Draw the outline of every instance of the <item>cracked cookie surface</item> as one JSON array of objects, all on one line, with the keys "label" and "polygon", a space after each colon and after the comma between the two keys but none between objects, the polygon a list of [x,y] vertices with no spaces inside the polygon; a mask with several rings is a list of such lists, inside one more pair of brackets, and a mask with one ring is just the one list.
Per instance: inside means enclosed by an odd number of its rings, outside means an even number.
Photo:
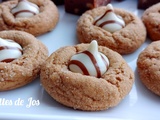
[{"label": "cracked cookie surface", "polygon": [[147,29],[147,32],[151,40],[156,41],[156,40],[160,40],[160,19],[159,21],[160,15],[160,3],[154,5],[149,8],[143,13],[142,20],[144,23]]},{"label": "cracked cookie surface", "polygon": [[106,7],[99,7],[88,11],[83,14],[78,21],[77,26],[77,34],[79,41],[85,43],[89,43],[93,40],[97,40],[98,44],[104,46],[108,47],[113,50],[118,52],[121,54],[128,54],[133,52],[139,48],[144,42],[146,38],[146,30],[144,25],[140,19],[132,13],[126,11],[121,9],[116,8],[114,9],[116,14],[122,17],[125,22],[126,26],[122,29],[113,33],[107,31],[101,28],[94,25],[93,26],[94,19],[98,16],[102,14],[106,11]]},{"label": "cracked cookie surface", "polygon": [[46,91],[57,101],[67,106],[72,107],[75,109],[94,111],[97,110],[103,110],[117,105],[130,91],[132,87],[134,79],[134,75],[131,69],[127,64],[123,58],[117,53],[105,47],[99,46],[99,52],[101,52],[109,58],[110,64],[108,71],[103,75],[99,78],[83,75],[79,73],[75,73],[71,72],[68,68],[68,64],[71,57],[75,54],[88,48],[88,44],[78,44],[80,45],[64,47],[59,49],[50,55],[50,56],[47,60],[45,65],[42,66],[41,72],[40,76],[41,82]]},{"label": "cracked cookie surface", "polygon": [[59,19],[59,15],[58,10],[54,3],[52,1],[48,0],[27,0],[29,1],[33,3],[34,3],[39,6],[40,12],[40,13],[31,17],[27,18],[15,18],[11,12],[12,7],[16,5],[18,1],[19,0],[14,0],[6,2],[0,4],[0,31],[5,30],[18,30],[27,32],[32,34],[35,36],[37,36],[43,34],[52,30],[56,25]]},{"label": "cracked cookie surface", "polygon": [[160,47],[160,42],[158,41],[154,42],[153,42],[143,51],[142,51],[138,58],[137,63],[138,71],[140,78],[140,79],[144,84],[147,88],[156,94],[160,96],[160,84],[159,86],[160,82],[160,50],[159,45]]},{"label": "cracked cookie surface", "polygon": [[42,65],[47,58],[48,56],[48,51],[45,45],[39,41],[32,35],[28,33],[20,31],[14,31],[10,30],[12,31],[4,31],[0,32],[0,38],[13,40],[21,45],[23,49],[23,54],[20,58],[16,59],[11,62],[7,63],[3,62],[0,62],[0,91],[9,90],[17,88],[25,85],[29,83],[35,79],[39,74],[41,65]]}]

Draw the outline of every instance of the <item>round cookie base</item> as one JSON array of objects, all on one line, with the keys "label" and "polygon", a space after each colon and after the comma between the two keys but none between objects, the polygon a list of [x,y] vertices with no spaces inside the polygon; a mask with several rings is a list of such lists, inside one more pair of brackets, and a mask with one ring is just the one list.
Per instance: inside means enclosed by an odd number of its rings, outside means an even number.
[{"label": "round cookie base", "polygon": [[158,3],[150,7],[144,12],[142,16],[142,20],[144,23],[146,27],[148,35],[149,36],[151,40],[156,41],[156,40],[160,40],[160,19],[159,21],[160,15],[160,3]]},{"label": "round cookie base", "polygon": [[13,1],[8,1],[0,4],[0,31],[7,30],[15,30],[24,31],[29,33],[35,36],[37,36],[43,34],[52,30],[55,28],[58,22],[59,18],[59,14],[58,10],[56,6],[52,1],[48,0],[27,0],[29,1],[33,3],[34,3],[39,6],[40,12],[40,13],[31,17],[27,18],[15,18],[11,12],[10,12],[13,6],[17,4],[18,0],[11,0]]},{"label": "round cookie base", "polygon": [[155,41],[157,42],[153,42],[146,48],[145,49],[145,50],[141,52],[138,58],[137,62],[137,66],[140,79],[145,86],[154,93],[160,96],[160,84],[159,86],[160,82],[160,50],[159,45],[160,47],[160,41]]},{"label": "round cookie base", "polygon": [[104,14],[105,10],[106,12],[106,7],[99,7],[94,9],[86,11],[79,19],[77,25],[77,36],[80,42],[85,43],[89,43],[93,40],[97,40],[98,44],[102,46],[105,46],[121,54],[128,54],[133,52],[139,48],[144,42],[146,38],[146,30],[144,25],[140,19],[138,17],[131,13],[123,10],[121,9],[115,8],[114,10],[116,14],[122,17],[125,22],[126,26],[120,30],[113,33],[109,32],[105,30],[100,27],[93,25],[94,21],[95,18],[100,15]]},{"label": "round cookie base", "polygon": [[48,56],[48,51],[45,45],[39,41],[32,35],[28,33],[20,31],[10,30],[12,31],[1,31],[0,34],[0,38],[13,40],[21,45],[23,49],[23,53],[21,57],[12,61],[12,62],[7,63],[3,62],[0,62],[0,91],[3,91],[15,89],[19,87],[21,87],[29,83],[35,79],[39,74],[41,66],[44,63]]},{"label": "round cookie base", "polygon": [[124,60],[119,54],[105,47],[99,46],[99,51],[106,55],[109,59],[110,63],[110,66],[107,72],[99,78],[83,75],[79,73],[75,73],[71,72],[68,68],[68,64],[71,57],[75,54],[88,48],[88,44],[80,44],[80,45],[64,47],[59,49],[53,53],[51,55],[47,60],[45,65],[42,66],[41,72],[40,76],[41,82],[46,91],[57,101],[66,106],[71,107],[75,109],[91,111],[103,110],[117,105],[130,91],[132,87],[134,79],[134,75],[131,69]]}]

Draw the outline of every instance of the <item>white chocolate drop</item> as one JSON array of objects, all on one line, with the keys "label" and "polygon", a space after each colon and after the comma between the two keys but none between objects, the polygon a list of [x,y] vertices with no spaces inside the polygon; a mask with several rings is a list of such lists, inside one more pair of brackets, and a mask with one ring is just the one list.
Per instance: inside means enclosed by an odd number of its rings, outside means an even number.
[{"label": "white chocolate drop", "polygon": [[13,60],[18,58],[22,56],[22,47],[17,43],[13,41],[8,39],[4,39],[0,38],[0,62],[9,62],[13,61]]},{"label": "white chocolate drop", "polygon": [[109,66],[109,61],[107,57],[103,54],[99,52],[98,53],[98,48],[97,41],[95,40],[93,40],[90,44],[88,49],[87,50],[74,55],[71,59],[69,63],[69,69],[73,72],[80,73],[86,75],[94,76],[99,78],[100,77],[106,72]]},{"label": "white chocolate drop", "polygon": [[39,13],[39,7],[37,5],[26,0],[19,0],[18,4],[13,8],[12,7],[11,13],[16,17],[30,17],[35,15]]},{"label": "white chocolate drop", "polygon": [[99,17],[95,19],[94,25],[95,25],[104,29],[107,31],[112,32],[112,33],[121,29],[125,26],[125,23],[121,16],[115,14],[114,11],[114,10],[111,4],[109,4],[105,7],[107,8],[105,13],[101,16],[99,16]]}]

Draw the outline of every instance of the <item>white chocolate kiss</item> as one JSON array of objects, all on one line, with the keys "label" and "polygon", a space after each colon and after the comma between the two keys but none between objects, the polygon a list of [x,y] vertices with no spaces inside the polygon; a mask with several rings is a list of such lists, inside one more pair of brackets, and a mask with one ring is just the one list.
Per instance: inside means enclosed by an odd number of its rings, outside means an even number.
[{"label": "white chocolate kiss", "polygon": [[94,76],[100,78],[107,70],[109,66],[109,61],[107,57],[103,54],[99,52],[98,53],[98,48],[97,41],[95,40],[93,40],[90,44],[88,49],[87,50],[74,55],[71,59],[69,63],[69,69],[73,72],[80,73],[86,75]]},{"label": "white chocolate kiss", "polygon": [[13,8],[12,7],[11,13],[16,17],[30,17],[35,15],[39,13],[39,7],[37,5],[26,0],[19,0],[18,4]]},{"label": "white chocolate kiss", "polygon": [[107,8],[105,13],[103,15],[96,18],[94,24],[95,25],[104,29],[107,31],[112,32],[112,33],[121,29],[125,26],[125,23],[121,16],[115,14],[114,11],[114,10],[111,4],[109,4],[105,7]]},{"label": "white chocolate kiss", "polygon": [[18,58],[22,56],[22,47],[17,43],[13,41],[8,39],[4,39],[0,38],[0,62],[9,62],[13,61],[13,60]]}]

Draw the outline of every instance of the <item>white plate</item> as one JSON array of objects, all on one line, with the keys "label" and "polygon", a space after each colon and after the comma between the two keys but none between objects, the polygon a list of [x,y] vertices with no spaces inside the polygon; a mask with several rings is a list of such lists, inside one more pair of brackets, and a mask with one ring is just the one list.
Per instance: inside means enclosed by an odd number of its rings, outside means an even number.
[{"label": "white plate", "polygon": [[[59,120],[68,120],[93,119],[120,120],[132,120],[130,119],[137,120],[151,120],[160,118],[159,110],[160,106],[159,97],[147,90],[145,86],[140,82],[137,72],[136,67],[136,61],[139,54],[151,41],[147,39],[145,43],[135,52],[132,54],[123,56],[133,70],[135,74],[135,82],[131,91],[119,105],[113,108],[104,111],[92,112],[81,111],[72,109],[64,106],[58,103],[47,94],[44,90],[40,83],[39,78],[33,82],[23,87],[10,91],[0,92],[0,119],[4,120],[5,119],[14,119],[18,120],[27,119],[33,119],[42,120],[46,119]],[[74,45],[78,43],[76,36],[76,23],[79,16],[69,14],[64,12],[64,6],[59,6],[60,19],[58,24],[54,30],[50,32],[38,37],[38,39],[42,41],[48,48],[50,54],[59,48],[63,46]],[[131,0],[120,2],[112,2],[114,7],[119,7],[127,10],[132,12],[141,18],[143,11],[137,10],[137,1]],[[30,106],[28,109],[27,104],[31,98],[33,103],[37,102],[37,106]]]}]

